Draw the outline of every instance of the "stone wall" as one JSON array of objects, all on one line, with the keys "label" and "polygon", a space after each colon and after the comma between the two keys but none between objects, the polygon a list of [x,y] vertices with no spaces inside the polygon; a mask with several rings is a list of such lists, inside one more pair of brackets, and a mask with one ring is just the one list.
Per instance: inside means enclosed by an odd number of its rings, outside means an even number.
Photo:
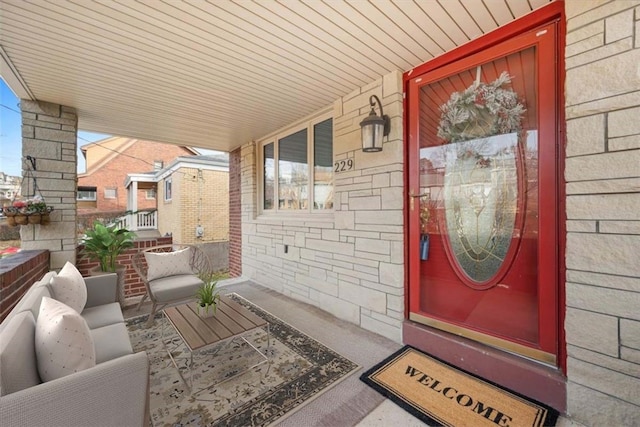
[{"label": "stone wall", "polygon": [[[21,247],[26,250],[39,249],[46,249],[50,251],[50,269],[59,269],[68,261],[75,263],[77,242],[76,221],[76,174],[77,156],[76,152],[77,132],[77,115],[73,108],[45,102],[22,99],[20,103],[22,114],[22,135],[23,177],[32,164],[26,160],[27,155],[35,158],[36,170],[31,172],[36,180],[39,191],[48,205],[55,209],[51,214],[51,223],[47,225],[21,225]],[[22,193],[24,197],[32,196],[34,191],[33,179],[24,179]]]},{"label": "stone wall", "polygon": [[568,356],[567,412],[572,417],[588,425],[634,425],[640,418],[640,264],[638,260],[640,243],[640,1],[582,1],[572,0],[565,3],[567,18],[566,74],[566,107],[567,129],[566,164],[567,215],[566,336]]},{"label": "stone wall", "polygon": [[[328,215],[309,215],[299,218],[257,215],[256,144],[247,144],[241,148],[243,275],[284,294],[319,307],[335,315],[395,340],[401,341],[401,326],[404,314],[403,142],[402,105],[402,74],[394,71],[338,100],[333,105],[334,160],[353,159],[355,166],[353,170],[334,174],[334,212]],[[385,113],[391,117],[391,135],[385,141],[383,151],[378,153],[362,153],[359,122],[370,112],[369,98],[373,93],[381,99]]]}]

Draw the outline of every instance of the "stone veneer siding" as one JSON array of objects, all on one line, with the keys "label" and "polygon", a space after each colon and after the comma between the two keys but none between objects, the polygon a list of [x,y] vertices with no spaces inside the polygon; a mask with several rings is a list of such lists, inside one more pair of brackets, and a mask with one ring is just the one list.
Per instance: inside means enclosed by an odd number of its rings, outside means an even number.
[{"label": "stone veneer siding", "polygon": [[229,253],[229,271],[230,277],[242,277],[242,218],[241,214],[242,210],[241,191],[241,149],[236,149],[229,154]]},{"label": "stone veneer siding", "polygon": [[567,375],[567,412],[573,418],[588,425],[636,425],[640,420],[640,264],[638,260],[640,243],[640,1],[582,1],[572,0],[565,3],[567,22],[566,69],[566,105],[567,135],[565,179],[567,195],[566,306]]},{"label": "stone veneer siding", "polygon": [[[22,114],[22,158],[23,176],[31,166],[25,157],[30,156],[36,159],[36,170],[32,172],[40,192],[48,206],[54,206],[50,225],[21,225],[21,247],[26,250],[39,249],[48,249],[50,253],[50,269],[61,269],[67,260],[75,264],[77,243],[76,228],[77,218],[76,205],[77,153],[77,117],[75,109],[46,102],[22,99],[20,103]],[[28,197],[33,195],[33,180],[23,179],[22,195]]]},{"label": "stone veneer siding", "polygon": [[[401,327],[404,316],[404,287],[403,168],[404,155],[402,111],[402,73],[393,72],[335,101],[333,106],[334,160],[352,158],[356,164],[353,171],[339,173],[334,176],[334,212],[326,216],[307,215],[302,219],[287,217],[257,216],[257,166],[256,145],[252,143],[241,147],[242,229],[242,259],[243,275],[284,294],[319,307],[337,316],[397,341],[401,341]],[[391,117],[391,133],[381,153],[365,153],[361,151],[360,122],[370,111],[369,98],[373,93],[381,99],[385,113]],[[288,244],[288,254],[283,250]]]}]

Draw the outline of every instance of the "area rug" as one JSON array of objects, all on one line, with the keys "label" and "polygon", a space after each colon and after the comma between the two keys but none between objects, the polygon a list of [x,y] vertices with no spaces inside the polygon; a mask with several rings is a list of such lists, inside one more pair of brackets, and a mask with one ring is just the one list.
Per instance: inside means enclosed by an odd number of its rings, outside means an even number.
[{"label": "area rug", "polygon": [[499,387],[437,359],[409,346],[406,346],[363,374],[361,380],[427,424],[437,426],[508,426],[512,427],[525,426],[554,426],[558,415],[557,411],[545,405]]},{"label": "area rug", "polygon": [[[358,369],[358,365],[333,351],[295,328],[236,294],[229,294],[231,298],[270,323],[270,346],[267,347],[267,329],[258,329],[245,334],[245,339],[269,356],[269,361],[227,381],[222,381],[262,360],[261,356],[245,342],[239,339],[226,341],[194,355],[194,365],[192,371],[195,391],[213,384],[218,384],[193,396],[180,377],[161,341],[163,332],[165,342],[178,348],[171,352],[175,359],[187,355],[187,350],[171,325],[159,313],[153,326],[146,328],[146,315],[126,320],[134,351],[146,351],[150,360],[150,409],[153,426],[262,426],[271,424],[289,415]],[[190,379],[186,360],[177,362],[185,379]]]}]

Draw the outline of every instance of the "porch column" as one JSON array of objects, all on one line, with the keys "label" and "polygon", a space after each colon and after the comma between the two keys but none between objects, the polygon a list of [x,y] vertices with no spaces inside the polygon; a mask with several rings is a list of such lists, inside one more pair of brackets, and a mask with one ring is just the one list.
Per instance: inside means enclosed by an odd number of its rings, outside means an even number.
[{"label": "porch column", "polygon": [[[37,188],[36,194],[41,194],[47,205],[53,207],[50,225],[21,225],[21,248],[26,249],[48,249],[50,253],[50,269],[59,269],[68,261],[75,263],[77,242],[77,205],[76,201],[77,159],[76,149],[77,139],[77,115],[74,108],[46,102],[22,99],[20,103],[22,115],[22,158],[23,178],[22,195],[27,198],[34,196],[34,180]],[[27,155],[34,159],[34,165],[27,159]],[[27,179],[27,170],[33,178]]]},{"label": "porch column", "polygon": [[242,149],[239,148],[229,153],[229,272],[231,277],[238,277],[242,276],[242,205],[241,166],[242,157],[241,153]]},{"label": "porch column", "polygon": [[138,182],[136,181],[132,181],[130,186],[129,189],[129,205],[127,209],[135,213],[138,209],[137,197],[138,195]]}]

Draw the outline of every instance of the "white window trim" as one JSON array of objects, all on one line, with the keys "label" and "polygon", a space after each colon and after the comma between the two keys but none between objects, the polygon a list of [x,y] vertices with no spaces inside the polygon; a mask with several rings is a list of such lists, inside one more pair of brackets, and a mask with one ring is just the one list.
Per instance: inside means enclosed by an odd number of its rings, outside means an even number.
[{"label": "white window trim", "polygon": [[[96,191],[93,191],[93,197],[91,198],[81,198],[77,197],[76,200],[79,201],[97,201],[97,196]],[[90,191],[86,191],[84,192],[88,192]]]},{"label": "white window trim", "polygon": [[[333,219],[333,215],[334,209],[313,209],[313,202],[315,197],[314,190],[314,181],[315,177],[314,168],[315,161],[314,156],[313,144],[314,125],[329,119],[333,119],[333,111],[324,111],[323,113],[312,116],[295,124],[277,131],[269,136],[258,141],[256,145],[257,149],[257,203],[259,216],[284,218],[289,219],[302,219],[312,217],[316,220],[325,221],[329,221]],[[274,180],[274,209],[264,210],[264,146],[274,142],[274,160],[277,159],[278,150],[277,141],[304,129],[307,129],[307,161],[309,168],[309,207],[305,210],[280,210],[278,206],[278,161],[275,161]],[[335,121],[333,125],[334,130],[332,140],[334,140],[335,132]],[[335,174],[333,184],[335,190]],[[336,202],[334,198],[334,207]]]}]

